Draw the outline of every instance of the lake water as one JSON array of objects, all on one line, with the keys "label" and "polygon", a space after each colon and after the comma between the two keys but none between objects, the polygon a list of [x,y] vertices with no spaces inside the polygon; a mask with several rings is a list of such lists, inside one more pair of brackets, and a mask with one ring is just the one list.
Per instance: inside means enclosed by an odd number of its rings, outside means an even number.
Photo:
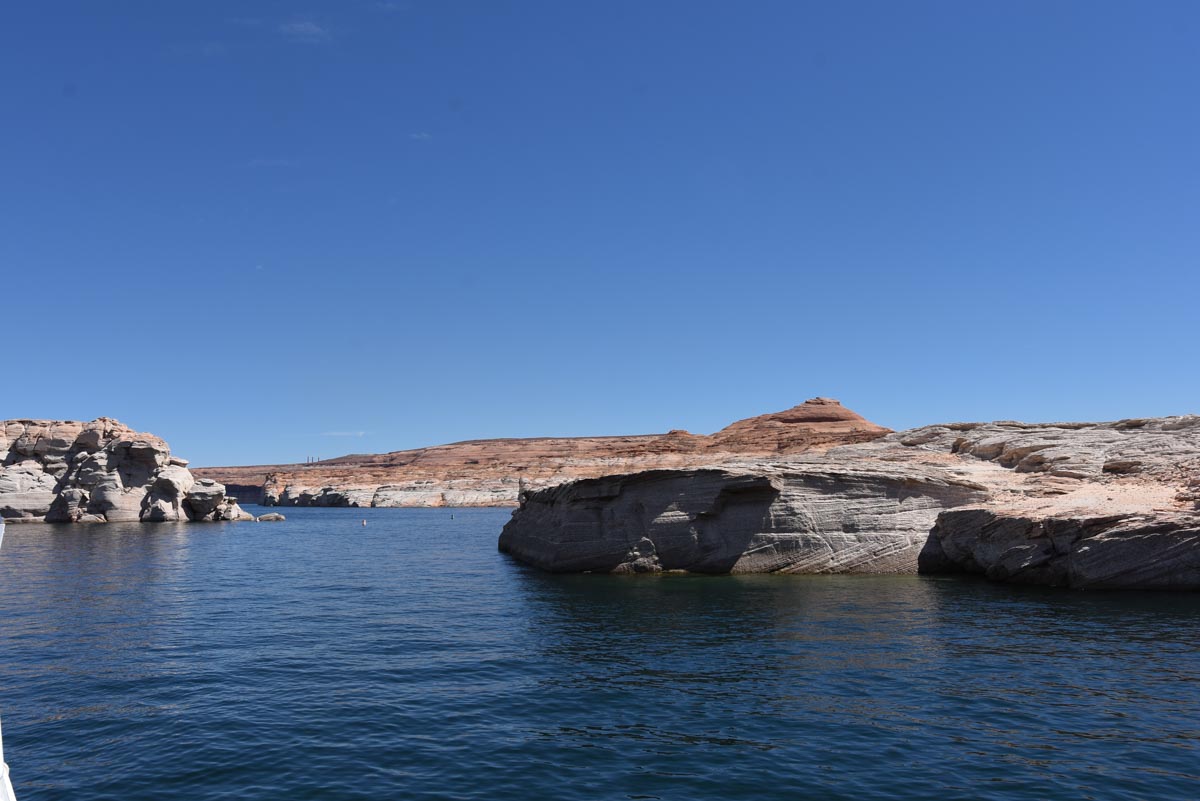
[{"label": "lake water", "polygon": [[0,695],[7,755],[20,801],[47,799],[590,799],[1200,799],[1200,595],[1078,593],[913,577],[830,577],[548,576],[523,567],[496,552],[495,542],[508,510],[285,509],[286,524],[9,526],[0,560]]}]

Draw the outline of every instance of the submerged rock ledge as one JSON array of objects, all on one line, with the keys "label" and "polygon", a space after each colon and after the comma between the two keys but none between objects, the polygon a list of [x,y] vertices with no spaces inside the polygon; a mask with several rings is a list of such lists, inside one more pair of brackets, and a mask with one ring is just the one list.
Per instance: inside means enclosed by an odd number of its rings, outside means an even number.
[{"label": "submerged rock ledge", "polygon": [[652,471],[584,480],[527,493],[499,538],[500,550],[537,567],[554,572],[625,572],[978,573],[996,580],[1075,587],[1200,589],[1200,416],[1187,416],[1098,423],[955,423],[900,432],[869,442],[775,459],[743,460],[696,468]]}]

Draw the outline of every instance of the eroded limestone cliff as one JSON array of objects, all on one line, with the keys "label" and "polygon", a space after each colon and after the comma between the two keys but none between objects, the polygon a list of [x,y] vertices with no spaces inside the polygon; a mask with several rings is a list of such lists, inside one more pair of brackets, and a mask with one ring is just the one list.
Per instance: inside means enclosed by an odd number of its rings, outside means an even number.
[{"label": "eroded limestone cliff", "polygon": [[0,517],[11,522],[92,522],[232,520],[251,519],[217,481],[202,479],[197,482],[187,468],[188,461],[172,456],[166,442],[153,435],[137,432],[109,417],[90,421],[7,420],[0,423]]}]

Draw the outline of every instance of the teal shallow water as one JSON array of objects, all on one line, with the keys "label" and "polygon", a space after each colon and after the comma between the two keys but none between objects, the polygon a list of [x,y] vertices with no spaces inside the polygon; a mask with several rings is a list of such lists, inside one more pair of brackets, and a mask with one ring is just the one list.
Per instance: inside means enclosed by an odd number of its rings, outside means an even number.
[{"label": "teal shallow water", "polygon": [[888,799],[1194,799],[1200,797],[1200,595],[1086,594],[912,577],[666,577],[548,576],[519,566],[494,550],[506,510],[373,510],[289,509],[282,524],[9,526],[0,560],[0,697],[7,755],[20,801],[47,799]]}]

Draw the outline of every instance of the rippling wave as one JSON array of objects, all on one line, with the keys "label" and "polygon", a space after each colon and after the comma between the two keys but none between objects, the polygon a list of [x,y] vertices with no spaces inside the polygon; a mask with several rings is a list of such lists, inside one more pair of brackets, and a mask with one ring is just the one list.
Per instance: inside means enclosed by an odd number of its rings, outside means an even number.
[{"label": "rippling wave", "polygon": [[7,757],[21,801],[45,799],[839,799],[1200,799],[1200,595],[1076,593],[914,577],[692,576],[549,576],[521,567],[495,552],[495,539],[507,510],[292,510],[281,524],[9,526],[0,567],[0,701],[4,714]]}]

